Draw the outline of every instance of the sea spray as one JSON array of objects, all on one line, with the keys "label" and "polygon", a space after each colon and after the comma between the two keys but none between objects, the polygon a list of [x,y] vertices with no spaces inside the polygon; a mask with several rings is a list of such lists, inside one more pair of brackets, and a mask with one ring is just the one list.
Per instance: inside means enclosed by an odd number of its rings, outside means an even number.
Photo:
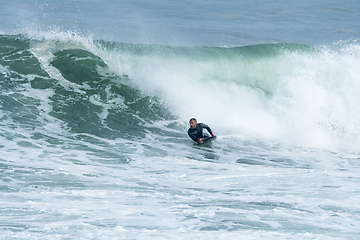
[{"label": "sea spray", "polygon": [[129,76],[132,84],[146,94],[158,97],[168,104],[171,112],[183,121],[192,116],[212,122],[224,135],[235,134],[283,143],[318,148],[348,147],[355,146],[360,140],[357,136],[359,109],[357,105],[359,86],[358,80],[360,75],[357,66],[359,62],[357,43],[351,43],[339,49],[335,44],[332,50],[327,47],[311,48],[304,46],[284,44],[252,46],[233,48],[176,47],[120,44],[119,48],[114,47],[100,54],[112,71]]}]

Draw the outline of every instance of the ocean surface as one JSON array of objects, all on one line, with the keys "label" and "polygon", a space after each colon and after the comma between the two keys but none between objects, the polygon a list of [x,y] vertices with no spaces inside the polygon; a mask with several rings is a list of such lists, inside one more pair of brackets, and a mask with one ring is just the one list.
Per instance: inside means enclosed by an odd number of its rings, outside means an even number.
[{"label": "ocean surface", "polygon": [[[318,0],[230,1],[109,0],[97,1],[13,0],[0,3],[0,239],[300,239],[360,239],[360,5],[357,0],[329,1]],[[198,145],[187,136],[188,120],[193,117],[210,126],[218,138],[212,143]]]}]

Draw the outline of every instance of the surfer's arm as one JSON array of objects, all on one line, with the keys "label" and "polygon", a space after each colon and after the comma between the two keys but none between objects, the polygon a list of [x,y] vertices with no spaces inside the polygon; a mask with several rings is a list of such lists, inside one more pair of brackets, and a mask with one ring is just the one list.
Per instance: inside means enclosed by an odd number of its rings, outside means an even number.
[{"label": "surfer's arm", "polygon": [[205,124],[203,124],[203,127],[206,128],[209,133],[213,136],[214,136],[214,134],[209,126]]},{"label": "surfer's arm", "polygon": [[189,137],[196,142],[200,142],[198,141],[201,139],[196,137],[196,133],[192,131],[189,130],[188,133]]}]

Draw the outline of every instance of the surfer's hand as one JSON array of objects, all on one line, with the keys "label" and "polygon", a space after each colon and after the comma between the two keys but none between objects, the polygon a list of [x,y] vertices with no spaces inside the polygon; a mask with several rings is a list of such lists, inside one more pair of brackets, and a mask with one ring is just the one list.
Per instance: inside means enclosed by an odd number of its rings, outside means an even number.
[{"label": "surfer's hand", "polygon": [[215,136],[214,133],[211,133],[212,136]]},{"label": "surfer's hand", "polygon": [[203,143],[203,139],[201,138],[199,138],[198,141],[199,143]]}]

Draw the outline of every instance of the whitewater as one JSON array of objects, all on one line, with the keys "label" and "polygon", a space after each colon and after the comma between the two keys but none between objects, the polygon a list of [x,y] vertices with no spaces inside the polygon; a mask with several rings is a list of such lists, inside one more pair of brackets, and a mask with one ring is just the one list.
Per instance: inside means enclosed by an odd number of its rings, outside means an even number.
[{"label": "whitewater", "polygon": [[[0,239],[360,239],[359,171],[360,167],[360,52],[359,5],[354,1],[306,1],[299,3],[293,1],[253,2],[231,1],[218,2],[120,1],[66,1],[62,2],[33,0],[28,2],[14,1],[4,3],[1,10],[0,43]],[[202,145],[195,144],[187,135],[188,121],[193,117],[210,126],[217,136],[217,141]]]}]

